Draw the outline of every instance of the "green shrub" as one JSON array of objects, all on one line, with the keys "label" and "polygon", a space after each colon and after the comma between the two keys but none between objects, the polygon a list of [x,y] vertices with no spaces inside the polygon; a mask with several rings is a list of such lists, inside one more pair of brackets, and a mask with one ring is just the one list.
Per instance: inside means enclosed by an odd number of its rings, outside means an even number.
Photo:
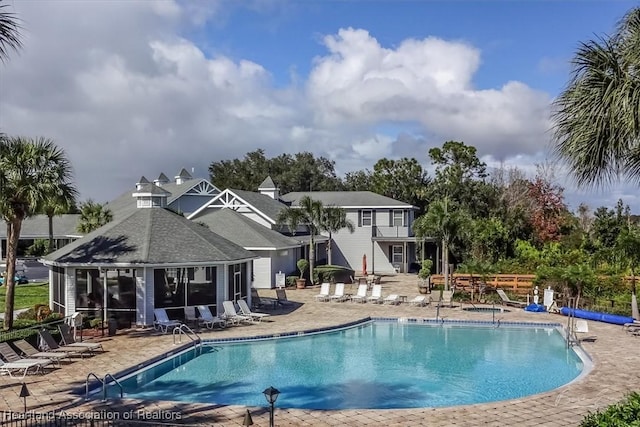
[{"label": "green shrub", "polygon": [[26,255],[39,257],[47,254],[48,252],[49,243],[48,239],[36,239],[33,244],[26,249]]},{"label": "green shrub", "polygon": [[308,261],[305,259],[299,259],[297,262],[297,267],[300,273],[299,278],[303,278],[306,271],[309,267],[309,261]]},{"label": "green shrub", "polygon": [[594,413],[589,413],[583,420],[580,425],[582,427],[618,426],[632,426],[640,427],[640,394],[636,392],[632,392],[626,399],[621,402],[611,405],[603,411],[599,411]]},{"label": "green shrub", "polygon": [[296,281],[299,277],[298,276],[290,275],[291,276],[286,276],[285,281],[287,287],[292,287],[296,286]]},{"label": "green shrub", "polygon": [[355,274],[354,270],[343,266],[329,265],[322,265],[314,268],[314,283],[332,282],[334,283],[338,282],[349,283],[351,282],[351,277]]},{"label": "green shrub", "polygon": [[419,270],[418,275],[421,279],[426,279],[431,275],[431,271],[433,264],[432,260],[428,259],[426,259],[422,261],[420,272]]}]

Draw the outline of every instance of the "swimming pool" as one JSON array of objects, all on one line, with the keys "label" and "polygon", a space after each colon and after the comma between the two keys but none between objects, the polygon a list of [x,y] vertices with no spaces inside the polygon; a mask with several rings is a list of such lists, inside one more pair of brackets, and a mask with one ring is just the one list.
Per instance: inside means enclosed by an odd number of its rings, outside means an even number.
[{"label": "swimming pool", "polygon": [[526,327],[522,326],[481,327],[460,323],[443,323],[438,326],[394,321],[376,321],[337,331],[277,339],[267,339],[249,342],[212,343],[202,347],[202,354],[193,349],[121,379],[126,397],[147,400],[166,400],[252,406],[264,406],[262,390],[271,385],[281,390],[278,407],[318,409],[439,407],[512,399],[551,390],[572,381],[583,371],[584,363],[572,349],[568,349],[558,329],[551,326]]}]

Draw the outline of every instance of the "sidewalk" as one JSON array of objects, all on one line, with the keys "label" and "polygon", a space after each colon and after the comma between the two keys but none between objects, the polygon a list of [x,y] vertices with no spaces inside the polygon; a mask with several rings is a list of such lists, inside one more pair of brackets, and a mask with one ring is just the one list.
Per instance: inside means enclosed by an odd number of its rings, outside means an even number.
[{"label": "sidewalk", "polygon": [[[19,310],[14,310],[14,320],[16,319],[19,314],[28,310],[29,309],[17,309]],[[0,320],[4,320],[4,313],[0,313]]]}]

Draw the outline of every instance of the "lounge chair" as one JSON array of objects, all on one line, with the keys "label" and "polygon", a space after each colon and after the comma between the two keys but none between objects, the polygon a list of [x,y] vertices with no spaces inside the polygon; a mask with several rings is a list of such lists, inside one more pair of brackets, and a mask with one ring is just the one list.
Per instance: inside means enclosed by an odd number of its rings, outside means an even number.
[{"label": "lounge chair", "polygon": [[373,285],[372,293],[371,294],[367,299],[367,301],[374,303],[381,303],[382,301],[382,286],[380,285]]},{"label": "lounge chair", "polygon": [[635,336],[640,336],[640,322],[636,321],[632,322],[634,323],[625,323],[623,326],[623,330],[628,333]]},{"label": "lounge chair", "polygon": [[154,311],[154,315],[156,320],[154,322],[154,328],[166,334],[170,329],[172,330],[177,327],[181,326],[182,322],[175,320],[170,320],[164,308],[155,308]]},{"label": "lounge chair", "polygon": [[93,354],[92,350],[86,347],[72,346],[60,346],[56,341],[51,334],[47,329],[43,328],[38,332],[41,339],[44,344],[49,351],[54,352],[62,352],[67,353],[71,355],[79,355],[83,358],[85,354]]},{"label": "lounge chair", "polygon": [[223,301],[224,317],[227,321],[233,323],[231,324],[237,325],[243,322],[250,323],[254,320],[251,317],[243,315],[238,314],[232,301]]},{"label": "lounge chair", "polygon": [[383,303],[385,304],[389,304],[396,305],[400,303],[399,295],[395,294],[391,294],[384,298]]},{"label": "lounge chair", "polygon": [[278,305],[289,306],[293,305],[293,302],[289,301],[287,297],[287,295],[285,289],[276,289],[277,303]]},{"label": "lounge chair", "polygon": [[24,378],[29,371],[32,367],[35,374],[40,371],[42,367],[41,363],[28,362],[30,363],[18,362],[4,362],[0,360],[0,374],[7,374],[11,377],[14,377],[14,373],[22,371],[22,378]]},{"label": "lounge chair", "polygon": [[432,290],[429,296],[430,303],[437,304],[439,304],[441,300],[441,290],[439,289],[435,289],[433,290]]},{"label": "lounge chair", "polygon": [[358,286],[358,289],[356,294],[351,297],[351,302],[356,302],[365,303],[367,299],[367,295],[368,285],[364,284]]},{"label": "lounge chair", "polygon": [[248,316],[252,318],[255,321],[261,322],[265,318],[270,316],[270,314],[266,313],[252,312],[245,300],[240,299],[237,302],[241,315]]},{"label": "lounge chair", "polygon": [[314,296],[316,297],[314,297],[316,301],[329,301],[330,297],[330,283],[325,282],[321,284],[321,285],[320,293]]},{"label": "lounge chair", "polygon": [[25,340],[21,339],[14,342],[13,343],[18,349],[21,352],[27,357],[32,358],[40,358],[47,359],[51,360],[55,362],[59,365],[62,359],[66,359],[70,362],[70,354],[66,352],[42,352],[38,349]]},{"label": "lounge chair", "polygon": [[199,319],[200,323],[209,329],[213,329],[214,325],[218,325],[221,329],[226,327],[226,321],[218,316],[214,316],[211,312],[208,306],[204,305],[199,305],[201,306],[197,306],[198,311],[200,315]]},{"label": "lounge chair", "polygon": [[66,324],[59,324],[58,328],[61,334],[62,340],[62,344],[66,346],[73,347],[89,348],[92,352],[97,350],[104,351],[104,349],[101,343],[91,342],[77,342],[71,333],[69,326]]},{"label": "lounge chair", "polygon": [[0,342],[0,354],[4,360],[8,363],[21,364],[33,366],[39,365],[39,368],[43,368],[51,365],[55,362],[49,359],[27,358],[22,357],[6,342]]},{"label": "lounge chair", "polygon": [[515,307],[519,307],[523,308],[527,306],[527,304],[528,303],[519,301],[511,300],[502,289],[498,289],[496,290],[501,299],[502,299],[503,305],[506,305]]},{"label": "lounge chair", "polygon": [[185,318],[185,322],[189,325],[200,326],[200,318],[196,316],[196,311],[195,307],[191,306],[187,306],[184,308]]},{"label": "lounge chair", "polygon": [[445,306],[452,307],[453,305],[453,297],[454,291],[450,290],[448,291],[442,291],[442,297],[440,305],[442,306],[447,305]]},{"label": "lounge chair", "polygon": [[581,336],[577,334],[589,334],[589,329],[587,320],[583,319],[575,319],[574,328],[575,336],[577,342],[586,341],[594,341],[598,338],[594,336]]},{"label": "lounge chair", "polygon": [[425,306],[427,303],[427,297],[424,295],[417,295],[419,296],[415,296],[412,300],[409,301],[410,305],[417,306]]},{"label": "lounge chair", "polygon": [[260,297],[256,289],[251,287],[251,304],[252,308],[270,308],[274,309],[277,308],[278,300],[274,298]]},{"label": "lounge chair", "polygon": [[334,301],[339,302],[345,301],[346,297],[344,294],[344,283],[340,282],[342,283],[336,283],[334,294],[330,296],[330,301]]}]

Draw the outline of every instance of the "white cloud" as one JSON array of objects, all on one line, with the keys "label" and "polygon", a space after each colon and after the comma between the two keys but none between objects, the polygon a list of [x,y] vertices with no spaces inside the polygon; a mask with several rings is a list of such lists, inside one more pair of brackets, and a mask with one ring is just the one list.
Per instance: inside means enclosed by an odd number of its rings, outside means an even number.
[{"label": "white cloud", "polygon": [[230,11],[220,2],[133,1],[121,2],[16,2],[14,6],[27,28],[23,51],[0,68],[0,129],[7,134],[51,137],[66,150],[74,166],[82,197],[105,201],[132,187],[141,174],[153,179],[163,172],[172,178],[182,167],[195,168],[196,176],[207,177],[210,162],[243,157],[247,152],[263,147],[269,156],[307,151],[334,159],[339,173],[372,167],[379,158],[415,157],[426,166],[428,149],[452,138],[477,147],[479,154],[501,160],[534,159],[543,152],[548,138],[548,108],[551,97],[514,80],[498,88],[474,88],[474,76],[481,65],[481,52],[471,44],[432,37],[405,40],[396,47],[384,47],[366,30],[345,28],[320,40],[326,52],[315,58],[292,59],[292,64],[307,61],[313,65],[307,79],[298,73],[289,85],[275,84],[271,71],[256,62],[219,55],[213,57],[185,37],[189,29],[199,29],[211,22],[223,26]]}]

